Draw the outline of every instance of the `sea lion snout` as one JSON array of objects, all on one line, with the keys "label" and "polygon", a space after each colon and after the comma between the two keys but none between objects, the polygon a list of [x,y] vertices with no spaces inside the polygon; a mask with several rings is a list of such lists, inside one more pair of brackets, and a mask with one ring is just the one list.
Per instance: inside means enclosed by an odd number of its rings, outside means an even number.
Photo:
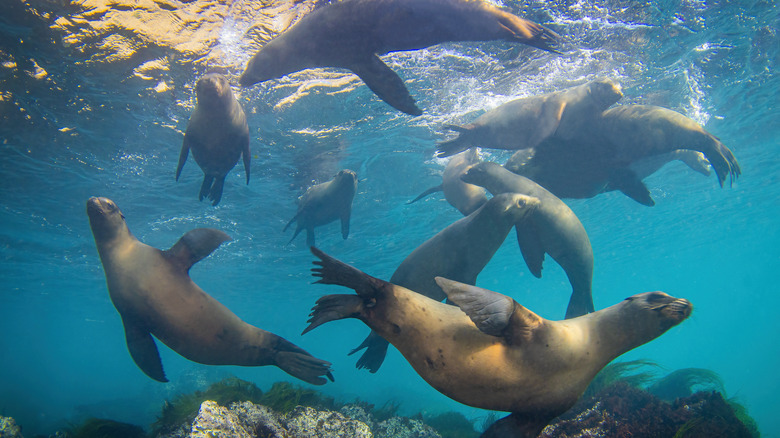
[{"label": "sea lion snout", "polygon": [[107,198],[101,197],[91,197],[87,202],[87,212],[90,217],[93,217],[93,215],[103,215],[114,212],[118,210],[118,208],[114,202]]},{"label": "sea lion snout", "polygon": [[199,101],[202,99],[218,99],[230,93],[230,87],[228,81],[223,75],[216,73],[211,73],[203,76],[196,82],[196,95]]}]

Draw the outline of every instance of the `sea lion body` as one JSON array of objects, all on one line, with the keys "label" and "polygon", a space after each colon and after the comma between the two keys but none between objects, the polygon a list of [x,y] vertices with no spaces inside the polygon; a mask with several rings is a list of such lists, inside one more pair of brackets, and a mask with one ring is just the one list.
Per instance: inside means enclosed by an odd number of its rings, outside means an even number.
[{"label": "sea lion body", "polygon": [[600,113],[622,97],[620,86],[610,79],[598,79],[582,85],[546,94],[515,99],[483,114],[473,122],[462,127],[449,125],[449,128],[460,132],[457,138],[439,144],[437,156],[444,157],[472,147],[479,147],[510,150],[532,148],[551,136],[565,140],[576,136]]},{"label": "sea lion body", "polygon": [[197,103],[189,120],[186,130],[176,172],[177,182],[190,151],[204,173],[204,178],[199,194],[199,201],[208,196],[215,206],[220,202],[226,176],[242,156],[248,185],[250,177],[249,129],[244,111],[233,95],[227,79],[218,73],[211,73],[200,78],[196,85]]},{"label": "sea lion body", "polygon": [[397,51],[415,50],[450,41],[473,41],[504,40],[523,43],[551,51],[559,37],[553,32],[535,23],[510,14],[482,1],[458,0],[342,0],[317,9],[265,45],[249,62],[239,81],[243,87],[309,68],[322,67],[333,67],[350,69],[362,79],[371,90],[393,107],[412,115],[421,114],[403,81],[376,56]]},{"label": "sea lion body", "polygon": [[546,321],[505,295],[437,277],[437,281],[446,292],[449,299],[461,307],[444,304],[407,289],[370,276],[323,253],[315,248],[311,250],[320,260],[315,262],[314,275],[322,278],[317,283],[342,285],[354,289],[358,295],[328,295],[319,299],[312,312],[306,332],[326,322],[349,317],[359,319],[395,346],[420,376],[441,393],[461,403],[479,408],[512,412],[511,416],[500,421],[486,432],[486,436],[514,436],[535,437],[550,420],[573,405],[599,370],[616,357],[657,337],[689,316],[692,307],[687,300],[674,298],[659,292],[635,295],[614,306],[580,317],[563,321]]},{"label": "sea lion body", "polygon": [[[470,215],[455,222],[423,243],[404,259],[392,276],[390,281],[394,284],[411,289],[436,301],[442,301],[446,296],[435,280],[435,276],[443,276],[468,284],[475,284],[479,274],[503,243],[512,227],[529,220],[540,206],[539,199],[521,194],[507,193],[492,198]],[[366,368],[371,372],[376,372],[381,365],[386,353],[387,341],[371,333],[360,346],[353,350],[351,354],[366,347],[366,351],[358,361],[357,368]]]},{"label": "sea lion body", "polygon": [[131,234],[120,211],[112,201],[104,198],[91,198],[86,205],[96,244],[105,273],[110,297],[121,317],[124,324],[128,349],[139,368],[150,377],[159,381],[167,382],[152,335],[185,358],[203,364],[252,366],[275,365],[294,376],[311,383],[321,384],[326,381],[321,375],[329,375],[329,363],[315,358],[305,351],[279,336],[246,323],[227,308],[197,286],[188,275],[189,268],[230,238],[223,232],[211,229],[196,229],[187,233],[170,250],[162,251],[142,243]]},{"label": "sea lion body", "polygon": [[460,211],[465,217],[478,209],[488,200],[484,188],[463,182],[460,177],[473,165],[479,162],[479,158],[476,149],[470,149],[452,156],[446,166],[442,176],[442,184],[430,188],[408,203],[413,203],[432,193],[439,191],[443,192],[446,200],[454,207]]},{"label": "sea lion body", "polygon": [[[534,214],[525,221],[516,225],[517,239],[525,261],[534,276],[540,277],[545,253],[550,255],[564,270],[572,286],[572,294],[566,313],[566,319],[578,316],[595,311],[592,295],[593,251],[587,234],[581,222],[570,208],[557,197],[530,179],[515,174],[497,164],[489,162],[482,162],[471,167],[462,178],[464,181],[484,187],[495,196],[504,193],[519,193],[538,198],[541,202]],[[455,277],[450,279],[463,282]]]},{"label": "sea lion body", "polygon": [[290,243],[303,230],[307,230],[307,246],[313,246],[315,242],[314,228],[340,219],[343,240],[348,238],[352,205],[357,188],[357,177],[354,171],[344,169],[337,174],[333,180],[310,187],[299,199],[297,214],[284,226],[283,233],[292,223],[297,221],[297,227]]}]

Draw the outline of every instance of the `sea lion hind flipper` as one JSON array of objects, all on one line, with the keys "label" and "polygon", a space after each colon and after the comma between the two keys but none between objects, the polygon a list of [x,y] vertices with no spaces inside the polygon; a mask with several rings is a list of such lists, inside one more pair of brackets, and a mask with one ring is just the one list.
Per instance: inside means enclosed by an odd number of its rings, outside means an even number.
[{"label": "sea lion hind flipper", "polygon": [[331,363],[317,358],[296,345],[279,336],[276,347],[277,352],[274,357],[276,366],[292,376],[307,382],[311,384],[320,385],[327,383],[325,376],[332,382],[334,379],[330,369]]},{"label": "sea lion hind flipper", "polygon": [[[351,206],[347,206],[340,216],[341,226],[342,237],[346,240],[348,238],[350,226]],[[313,240],[309,246],[314,246]]]},{"label": "sea lion hind flipper", "polygon": [[545,419],[535,418],[531,418],[514,413],[496,421],[481,434],[479,438],[503,438],[507,437],[530,438],[534,438],[538,436],[552,418]]},{"label": "sea lion hind flipper", "polygon": [[438,191],[443,191],[443,187],[440,183],[440,185],[433,187],[430,188],[425,191],[412,200],[407,202],[407,204],[410,204],[415,202],[433,193],[440,192]]},{"label": "sea lion hind flipper", "polygon": [[168,250],[164,252],[167,256],[177,261],[188,271],[190,267],[210,254],[224,242],[232,240],[230,236],[219,230],[208,228],[197,228],[186,233]]},{"label": "sea lion hind flipper", "polygon": [[536,228],[529,224],[529,222],[515,224],[515,226],[518,244],[522,255],[531,273],[537,278],[541,278],[542,274],[542,269],[545,256],[545,251]]},{"label": "sea lion hind flipper", "polygon": [[595,310],[591,290],[585,291],[573,291],[568,304],[565,316],[565,319],[569,319],[585,315],[586,314],[595,312]]},{"label": "sea lion hind flipper", "polygon": [[441,158],[448,157],[469,149],[475,146],[472,136],[472,130],[468,128],[463,128],[461,129],[454,129],[459,133],[458,137],[448,141],[442,142],[437,145],[436,157]]},{"label": "sea lion hind flipper", "polygon": [[365,348],[366,350],[357,362],[356,364],[356,368],[361,369],[366,369],[372,373],[376,373],[381,366],[386,356],[389,342],[372,330],[365,340],[357,347],[349,352],[348,355],[351,355]]},{"label": "sea lion hind flipper", "polygon": [[705,156],[716,173],[721,188],[727,176],[731,185],[733,185],[733,181],[741,175],[741,169],[735,157],[730,149],[724,145],[715,137],[711,135],[714,146],[711,148],[704,148],[701,151]]},{"label": "sea lion hind flipper", "polygon": [[327,322],[352,317],[357,317],[361,312],[364,304],[362,298],[356,295],[336,294],[334,295],[327,295],[319,298],[313,308],[308,321],[309,325],[303,330],[302,335]]},{"label": "sea lion hind flipper", "polygon": [[362,299],[374,299],[379,290],[379,288],[388,283],[373,277],[361,271],[326,254],[315,246],[311,246],[310,249],[313,254],[321,260],[312,262],[319,267],[312,268],[312,275],[316,277],[322,277],[314,283],[325,284],[332,284],[339,285],[353,289]]},{"label": "sea lion hind flipper", "polygon": [[514,311],[514,302],[511,298],[499,293],[467,284],[454,281],[436,276],[435,280],[450,300],[461,308],[481,331],[492,336],[500,336],[509,324],[510,319]]},{"label": "sea lion hind flipper", "polygon": [[213,201],[212,206],[218,205],[221,199],[222,194],[225,180],[225,176],[220,177],[215,178],[208,195],[209,199]]},{"label": "sea lion hind flipper", "polygon": [[205,174],[199,193],[199,201],[201,201],[209,195],[212,186],[214,182],[214,177],[210,175]]},{"label": "sea lion hind flipper", "polygon": [[563,38],[555,32],[548,28],[532,21],[526,20],[508,13],[504,13],[498,18],[498,23],[501,28],[506,31],[508,35],[505,39],[509,41],[515,41],[554,53],[559,54],[563,44]]},{"label": "sea lion hind flipper", "polygon": [[160,382],[169,382],[166,378],[156,344],[150,333],[131,323],[122,318],[125,330],[126,340],[129,353],[136,364],[145,374],[151,378]]},{"label": "sea lion hind flipper", "polygon": [[397,109],[410,115],[418,116],[423,113],[417,106],[401,78],[376,55],[372,54],[362,62],[353,64],[348,67],[379,97],[387,103]]},{"label": "sea lion hind flipper", "polygon": [[630,198],[643,205],[648,206],[654,206],[655,204],[646,185],[640,180],[634,171],[628,168],[619,168],[611,171],[609,177],[609,185],[620,191]]}]

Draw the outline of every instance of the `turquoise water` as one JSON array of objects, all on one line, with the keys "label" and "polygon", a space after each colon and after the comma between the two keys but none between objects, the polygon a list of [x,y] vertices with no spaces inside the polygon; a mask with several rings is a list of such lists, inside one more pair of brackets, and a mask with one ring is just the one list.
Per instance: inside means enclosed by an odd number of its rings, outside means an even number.
[{"label": "turquoise water", "polygon": [[[506,43],[446,44],[419,51],[393,54],[383,58],[404,78],[425,114],[415,118],[393,111],[362,85],[343,93],[321,87],[289,103],[291,78],[236,91],[249,119],[253,160],[249,186],[240,165],[229,174],[220,206],[196,201],[202,173],[191,159],[177,184],[174,173],[184,130],[194,102],[192,87],[201,72],[173,68],[165,79],[176,88],[158,93],[155,84],[131,76],[132,66],[72,65],[84,57],[50,41],[59,37],[13,1],[0,18],[0,56],[12,54],[18,66],[0,66],[0,270],[0,415],[14,416],[30,437],[91,415],[149,425],[166,397],[200,388],[230,373],[264,388],[291,377],[276,368],[210,367],[189,362],[160,344],[162,360],[171,384],[157,384],[139,371],[127,353],[121,322],[110,300],[84,209],[89,196],[111,197],[123,211],[131,231],[144,243],[166,249],[192,227],[215,227],[234,238],[191,269],[192,280],[248,322],[274,332],[332,363],[336,381],[319,388],[346,401],[357,397],[380,405],[389,400],[399,402],[403,412],[458,410],[475,419],[487,412],[462,406],[431,389],[393,348],[377,375],[354,369],[355,356],[346,356],[369,332],[359,320],[334,321],[300,337],[311,307],[320,295],[349,292],[342,288],[310,284],[311,255],[302,236],[287,246],[291,233],[281,230],[295,212],[295,199],[313,181],[328,181],[341,167],[355,170],[360,178],[348,240],[342,240],[337,222],[317,229],[318,247],[377,277],[386,279],[414,248],[461,216],[438,195],[409,206],[406,202],[438,182],[446,161],[432,158],[436,142],[445,138],[444,123],[468,123],[482,112],[514,98],[568,87],[598,76],[611,76],[623,84],[623,103],[661,104],[696,119],[735,153],[744,174],[732,187],[719,188],[714,174],[706,178],[674,162],[645,180],[657,205],[648,209],[615,191],[588,200],[566,200],[588,231],[595,257],[593,293],[597,310],[636,293],[660,289],[694,304],[693,316],[657,339],[624,355],[622,359],[648,358],[671,370],[690,367],[710,368],[723,378],[728,396],[736,396],[755,417],[764,436],[780,436],[777,396],[780,392],[780,328],[776,316],[780,298],[776,274],[780,269],[780,109],[780,47],[778,7],[774,2],[720,2],[676,1],[645,3],[613,2],[505,3],[512,11],[548,25],[570,39],[571,51],[561,57]],[[545,318],[562,319],[570,291],[564,272],[548,258],[541,280],[528,272],[513,238],[508,239],[480,276],[477,285],[505,293]],[[481,158],[503,163],[510,154],[484,150]],[[34,68],[29,59],[48,72],[39,80],[24,72]],[[317,71],[300,80],[317,80]]]}]

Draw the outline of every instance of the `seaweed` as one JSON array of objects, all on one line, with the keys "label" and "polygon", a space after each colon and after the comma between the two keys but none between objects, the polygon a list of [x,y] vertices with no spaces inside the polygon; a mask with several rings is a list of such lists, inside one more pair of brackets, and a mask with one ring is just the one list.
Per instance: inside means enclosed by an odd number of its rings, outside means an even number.
[{"label": "seaweed", "polygon": [[433,428],[444,437],[453,438],[476,438],[479,434],[474,428],[473,422],[469,420],[462,414],[458,412],[451,411],[425,418],[424,422]]},{"label": "seaweed", "polygon": [[629,374],[643,367],[651,367],[660,368],[658,364],[650,360],[645,360],[641,359],[639,360],[612,363],[603,368],[592,380],[582,397],[586,399],[592,397],[597,393],[606,388],[619,381],[624,382],[633,387],[641,388],[655,377],[655,372],[648,371]]},{"label": "seaweed", "polygon": [[71,427],[63,431],[61,436],[69,438],[146,438],[147,436],[143,428],[139,426],[107,419],[89,418],[80,425]]},{"label": "seaweed", "polygon": [[172,401],[166,401],[162,407],[161,414],[152,425],[152,435],[156,436],[161,433],[173,431],[182,424],[194,420],[202,403],[207,400],[212,400],[223,406],[227,406],[231,403],[243,401],[249,401],[260,404],[263,397],[262,391],[254,384],[234,377],[229,377],[213,384],[204,391],[197,391],[193,393],[179,395]]},{"label": "seaweed", "polygon": [[275,382],[271,388],[256,401],[250,400],[254,403],[264,405],[276,411],[283,413],[290,413],[297,405],[304,405],[317,409],[336,410],[339,406],[333,397],[326,396],[317,391],[293,385],[288,382]]},{"label": "seaweed", "polygon": [[400,402],[393,400],[388,400],[383,404],[381,408],[375,408],[372,404],[370,412],[375,421],[378,422],[384,421],[396,416],[400,408]]},{"label": "seaweed", "polygon": [[743,424],[744,424],[750,433],[751,437],[755,438],[759,438],[760,434],[758,426],[756,421],[749,415],[746,407],[737,401],[735,397],[728,398],[726,401],[733,411],[738,420]]},{"label": "seaweed", "polygon": [[695,392],[694,387],[703,390],[717,391],[721,393],[725,393],[722,379],[713,371],[707,369],[697,368],[683,368],[675,371],[649,385],[647,390],[662,399],[671,402],[678,398],[682,398],[690,396]]}]

